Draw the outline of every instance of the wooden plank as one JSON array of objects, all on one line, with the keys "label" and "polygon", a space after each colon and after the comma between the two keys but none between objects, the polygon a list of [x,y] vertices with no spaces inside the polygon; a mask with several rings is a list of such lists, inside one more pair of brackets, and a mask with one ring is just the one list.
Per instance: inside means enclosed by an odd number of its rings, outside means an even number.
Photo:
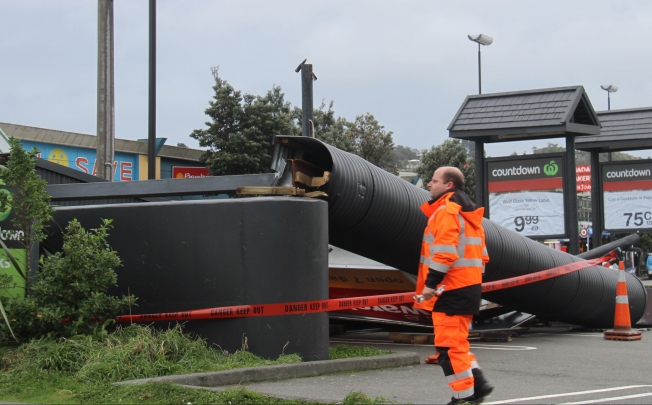
[{"label": "wooden plank", "polygon": [[286,195],[301,196],[305,195],[305,190],[292,187],[271,187],[249,186],[245,186],[241,187],[236,187],[236,195]]},{"label": "wooden plank", "polygon": [[413,344],[432,344],[434,341],[434,335],[430,334],[420,334],[408,333],[394,332],[390,332],[388,337],[391,341],[395,342]]}]

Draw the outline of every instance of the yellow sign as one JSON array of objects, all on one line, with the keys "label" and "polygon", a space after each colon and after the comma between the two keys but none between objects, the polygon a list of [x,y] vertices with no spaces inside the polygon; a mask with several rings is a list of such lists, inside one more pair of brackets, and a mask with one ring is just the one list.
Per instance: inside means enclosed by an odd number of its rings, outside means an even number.
[{"label": "yellow sign", "polygon": [[69,165],[67,154],[63,150],[59,148],[54,148],[51,152],[48,157],[48,161],[62,165],[68,167]]}]

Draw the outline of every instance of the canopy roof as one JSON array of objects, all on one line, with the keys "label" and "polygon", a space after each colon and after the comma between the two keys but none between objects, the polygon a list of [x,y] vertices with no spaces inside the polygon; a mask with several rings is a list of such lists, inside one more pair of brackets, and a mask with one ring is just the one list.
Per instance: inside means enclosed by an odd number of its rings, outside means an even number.
[{"label": "canopy roof", "polygon": [[527,140],[560,137],[570,134],[580,136],[600,134],[600,122],[582,86],[565,87],[467,96],[448,128],[450,137],[483,142],[496,142],[516,140]]}]

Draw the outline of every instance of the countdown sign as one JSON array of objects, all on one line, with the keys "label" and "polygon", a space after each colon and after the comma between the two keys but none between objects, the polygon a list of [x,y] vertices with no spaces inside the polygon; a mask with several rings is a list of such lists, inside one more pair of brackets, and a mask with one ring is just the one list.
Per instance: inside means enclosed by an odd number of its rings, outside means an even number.
[{"label": "countdown sign", "polygon": [[488,197],[489,218],[495,223],[529,237],[541,238],[565,236],[564,198],[563,189],[563,154],[549,154],[539,158],[509,158],[487,159]]},{"label": "countdown sign", "polygon": [[630,231],[652,229],[652,160],[639,160],[614,163],[610,162],[601,164],[601,177],[603,193],[604,221],[605,231]]}]

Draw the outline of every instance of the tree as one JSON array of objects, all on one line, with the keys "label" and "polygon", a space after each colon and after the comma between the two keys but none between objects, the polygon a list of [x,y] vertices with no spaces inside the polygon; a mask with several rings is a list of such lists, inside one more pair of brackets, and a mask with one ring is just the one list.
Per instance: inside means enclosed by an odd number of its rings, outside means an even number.
[{"label": "tree", "polygon": [[400,168],[406,168],[409,160],[417,159],[417,152],[419,150],[399,145],[393,149],[392,154],[392,163],[396,165]]},{"label": "tree", "polygon": [[424,189],[437,168],[444,166],[450,166],[459,168],[465,176],[465,185],[464,190],[469,197],[475,199],[475,180],[474,161],[467,158],[466,149],[461,143],[459,139],[448,139],[440,145],[432,147],[429,151],[425,152],[421,160],[422,164],[417,170],[417,174],[423,179]]},{"label": "tree", "polygon": [[6,193],[0,193],[0,210],[4,212],[10,207],[14,214],[12,224],[22,233],[17,240],[23,246],[26,252],[25,269],[25,290],[29,291],[31,269],[30,258],[30,253],[35,243],[42,241],[46,236],[44,232],[45,224],[51,220],[54,211],[50,204],[50,196],[45,190],[46,181],[40,180],[36,172],[36,155],[40,152],[35,148],[28,152],[23,147],[19,140],[12,137],[9,141],[11,149],[10,156],[5,170],[0,171],[0,180],[11,189],[13,195]]},{"label": "tree", "polygon": [[[347,133],[348,129],[352,124],[343,117],[335,117],[335,113],[333,109],[334,102],[330,101],[327,111],[325,102],[323,100],[319,108],[313,110],[313,121],[315,138],[344,151],[350,152],[354,151],[352,140]],[[300,133],[302,126],[302,109],[298,107],[294,107],[294,113],[297,129]]]},{"label": "tree", "polygon": [[192,132],[191,137],[197,139],[201,147],[209,148],[200,158],[206,165],[212,175],[252,174],[269,172],[272,159],[274,136],[281,134],[296,134],[296,129],[292,122],[293,118],[289,102],[285,101],[280,87],[274,86],[265,96],[243,95],[224,80],[219,77],[217,68],[212,69],[215,82],[214,89],[215,95],[205,112],[213,121],[205,123],[209,129],[199,129]]},{"label": "tree", "polygon": [[391,130],[387,133],[370,112],[365,114],[357,116],[355,121],[348,130],[348,135],[352,141],[353,149],[354,153],[375,165],[394,174],[398,174],[398,167],[392,163],[392,153],[394,146]]},{"label": "tree", "polygon": [[[557,143],[548,142],[547,146],[542,148],[532,147],[533,154],[565,152],[566,148],[558,145]],[[577,165],[590,165],[590,152],[576,150],[575,153]],[[641,158],[622,152],[612,152],[612,161],[637,160]],[[607,153],[600,153],[599,158],[600,162],[604,162],[608,160]]]}]

